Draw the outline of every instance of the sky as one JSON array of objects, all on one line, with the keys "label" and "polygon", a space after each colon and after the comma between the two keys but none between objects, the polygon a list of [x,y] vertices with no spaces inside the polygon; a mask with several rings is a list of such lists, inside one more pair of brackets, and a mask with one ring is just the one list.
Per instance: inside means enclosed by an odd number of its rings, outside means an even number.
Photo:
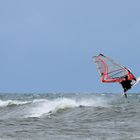
[{"label": "sky", "polygon": [[[136,76],[140,76],[140,31],[140,7],[139,9],[140,1],[138,0],[133,1],[131,0],[120,0],[116,1],[108,0],[72,0],[68,1],[64,0],[26,0],[22,1],[16,0],[10,1],[0,1],[0,92],[19,93],[42,93],[55,92],[59,93],[62,92],[67,93],[74,92],[78,93],[95,92],[101,93],[106,92],[121,93],[123,88],[118,84],[104,84],[100,82],[100,78],[95,65],[93,62],[92,57],[101,53],[108,56],[130,68]],[[140,92],[140,84],[130,91],[131,92]]]}]

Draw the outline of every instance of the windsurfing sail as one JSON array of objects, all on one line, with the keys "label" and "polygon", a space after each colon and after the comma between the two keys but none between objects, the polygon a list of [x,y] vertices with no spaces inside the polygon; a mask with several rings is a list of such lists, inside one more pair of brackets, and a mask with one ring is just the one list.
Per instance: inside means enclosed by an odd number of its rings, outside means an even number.
[{"label": "windsurfing sail", "polygon": [[113,60],[108,57],[103,55],[104,54],[100,54],[97,56],[95,56],[93,57],[95,64],[96,62],[97,68],[101,77],[101,81],[106,83],[117,82],[122,82],[125,76],[128,76],[128,80],[134,80],[135,78],[135,77],[130,70],[130,69],[127,68],[122,65],[117,63]]}]

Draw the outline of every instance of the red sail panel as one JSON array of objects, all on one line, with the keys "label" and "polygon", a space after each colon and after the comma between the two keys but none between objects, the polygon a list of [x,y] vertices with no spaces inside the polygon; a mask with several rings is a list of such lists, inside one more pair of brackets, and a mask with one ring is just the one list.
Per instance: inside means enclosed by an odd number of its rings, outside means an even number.
[{"label": "red sail panel", "polygon": [[94,57],[95,62],[97,66],[99,72],[101,76],[101,81],[104,82],[108,83],[111,82],[120,82],[125,78],[123,77],[128,76],[128,79],[131,80],[135,79],[135,77],[131,72],[130,70],[119,64],[115,62],[113,61],[115,60],[110,59],[110,58],[103,55],[104,54],[99,54],[99,55]]}]

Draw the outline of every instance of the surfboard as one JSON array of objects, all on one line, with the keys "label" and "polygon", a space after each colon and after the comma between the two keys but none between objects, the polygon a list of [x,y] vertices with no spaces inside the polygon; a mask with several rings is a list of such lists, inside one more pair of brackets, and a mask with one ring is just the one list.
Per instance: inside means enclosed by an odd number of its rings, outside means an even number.
[{"label": "surfboard", "polygon": [[136,81],[133,85],[132,87],[136,86],[140,81],[140,75],[136,80]]}]

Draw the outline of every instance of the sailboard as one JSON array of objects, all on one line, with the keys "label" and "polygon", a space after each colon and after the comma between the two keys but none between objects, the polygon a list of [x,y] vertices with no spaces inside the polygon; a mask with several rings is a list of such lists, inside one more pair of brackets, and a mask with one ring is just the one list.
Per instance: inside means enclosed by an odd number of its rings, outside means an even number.
[{"label": "sailboard", "polygon": [[[120,64],[116,62],[110,58],[106,56],[102,55],[104,54],[99,54],[98,56],[94,56],[93,58],[95,63],[97,66],[98,71],[101,77],[101,82],[108,83],[112,83],[117,82],[119,83],[123,81],[125,76],[128,76],[128,80],[132,80],[134,86],[135,84],[136,86],[137,82],[135,77],[132,73],[131,70]],[[140,79],[138,80],[139,82],[140,80]]]},{"label": "sailboard", "polygon": [[136,82],[131,86],[133,87],[137,85],[140,81],[140,75],[136,80]]}]

